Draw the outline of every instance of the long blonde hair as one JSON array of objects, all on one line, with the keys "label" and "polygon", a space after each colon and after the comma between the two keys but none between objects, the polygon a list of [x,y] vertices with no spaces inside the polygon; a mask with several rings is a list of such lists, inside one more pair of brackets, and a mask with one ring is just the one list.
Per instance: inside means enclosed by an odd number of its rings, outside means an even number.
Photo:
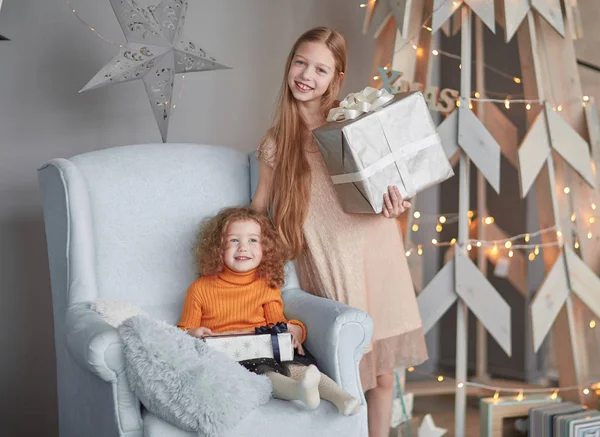
[{"label": "long blonde hair", "polygon": [[286,63],[284,76],[278,98],[275,118],[270,134],[275,142],[277,159],[273,174],[273,181],[270,196],[273,207],[273,220],[281,238],[288,248],[291,258],[299,255],[304,247],[302,227],[307,215],[311,181],[310,168],[302,146],[310,132],[299,111],[298,104],[288,85],[288,73],[297,50],[303,42],[319,42],[325,44],[335,59],[335,69],[334,76],[327,90],[320,100],[324,116],[333,105],[339,93],[345,71],[347,62],[347,51],[345,38],[338,32],[327,27],[317,27],[306,32],[297,39],[290,52]]}]

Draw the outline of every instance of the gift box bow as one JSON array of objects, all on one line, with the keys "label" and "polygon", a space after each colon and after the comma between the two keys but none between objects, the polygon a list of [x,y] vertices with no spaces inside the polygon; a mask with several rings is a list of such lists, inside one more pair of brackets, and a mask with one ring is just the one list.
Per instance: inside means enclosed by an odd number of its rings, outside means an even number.
[{"label": "gift box bow", "polygon": [[[390,153],[364,168],[355,172],[330,175],[334,185],[354,183],[364,181],[391,165],[395,164],[398,170],[406,191],[403,195],[407,198],[413,197],[417,192],[409,171],[406,160],[409,156],[413,156],[425,149],[441,145],[441,140],[437,132],[415,141],[403,144],[402,147],[391,147],[392,144],[399,144],[394,131],[387,129],[378,116],[380,126],[390,146]],[[377,89],[370,87],[365,87],[362,91],[348,94],[346,98],[340,102],[339,106],[330,110],[327,118],[328,122],[343,122],[356,119],[364,114],[378,112],[396,97],[384,89]],[[340,134],[340,150],[342,150],[342,139]]]},{"label": "gift box bow", "polygon": [[273,352],[273,356],[277,361],[281,361],[281,356],[279,342],[278,338],[278,334],[288,332],[287,325],[285,322],[280,322],[276,324],[272,324],[255,328],[255,335],[262,335],[271,334],[271,341]]},{"label": "gift box bow", "polygon": [[339,106],[330,110],[328,114],[327,121],[332,121],[341,122],[355,119],[366,113],[374,111],[383,106],[394,98],[394,95],[383,89],[377,89],[370,87],[365,87],[362,91],[348,94],[345,99],[340,102]]}]

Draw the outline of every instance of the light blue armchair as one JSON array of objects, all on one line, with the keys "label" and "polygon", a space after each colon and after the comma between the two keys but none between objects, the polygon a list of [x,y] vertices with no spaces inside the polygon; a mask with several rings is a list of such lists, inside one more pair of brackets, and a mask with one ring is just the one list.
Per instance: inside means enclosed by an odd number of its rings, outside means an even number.
[{"label": "light blue armchair", "polygon": [[[177,323],[187,287],[196,276],[191,251],[200,220],[227,206],[249,204],[256,181],[256,160],[230,148],[184,144],[158,144],[119,147],[51,161],[40,168],[38,174],[42,194],[51,276],[57,367],[60,435],[64,437],[175,437],[192,436],[146,411],[131,391],[124,370],[122,343],[117,332],[89,307],[96,299],[130,301],[151,314],[173,323]],[[283,293],[286,317],[304,320],[308,333],[306,345],[316,357],[320,368],[348,391],[362,400],[362,409],[357,416],[341,417],[333,405],[324,400],[316,411],[309,411],[291,402],[273,400],[252,412],[227,437],[310,437],[326,436],[367,437],[367,415],[358,372],[358,364],[372,336],[372,322],[367,314],[342,304],[310,295],[300,290],[295,272],[290,263]]]}]

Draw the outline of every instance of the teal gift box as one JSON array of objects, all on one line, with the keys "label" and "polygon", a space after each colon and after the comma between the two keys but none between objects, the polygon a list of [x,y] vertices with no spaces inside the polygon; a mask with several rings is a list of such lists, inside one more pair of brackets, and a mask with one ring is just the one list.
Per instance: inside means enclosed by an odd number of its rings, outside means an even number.
[{"label": "teal gift box", "polygon": [[520,417],[527,417],[530,408],[560,403],[562,398],[557,397],[554,399],[545,395],[545,397],[526,397],[519,400],[515,397],[502,397],[495,399],[492,397],[480,399],[480,437],[502,437],[503,420]]}]

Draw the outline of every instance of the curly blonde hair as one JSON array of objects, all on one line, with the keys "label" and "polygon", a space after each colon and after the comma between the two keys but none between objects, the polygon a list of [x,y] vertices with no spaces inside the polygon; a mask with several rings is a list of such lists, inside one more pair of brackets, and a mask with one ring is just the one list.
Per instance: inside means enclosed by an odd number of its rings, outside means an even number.
[{"label": "curly blonde hair", "polygon": [[224,270],[225,231],[232,222],[253,220],[261,227],[261,242],[263,257],[261,262],[257,269],[257,276],[266,278],[271,288],[280,288],[284,282],[284,264],[287,259],[285,248],[270,220],[267,216],[256,211],[250,207],[229,207],[221,210],[217,215],[206,220],[202,224],[194,250],[198,272],[202,276],[208,276],[216,274]]}]

